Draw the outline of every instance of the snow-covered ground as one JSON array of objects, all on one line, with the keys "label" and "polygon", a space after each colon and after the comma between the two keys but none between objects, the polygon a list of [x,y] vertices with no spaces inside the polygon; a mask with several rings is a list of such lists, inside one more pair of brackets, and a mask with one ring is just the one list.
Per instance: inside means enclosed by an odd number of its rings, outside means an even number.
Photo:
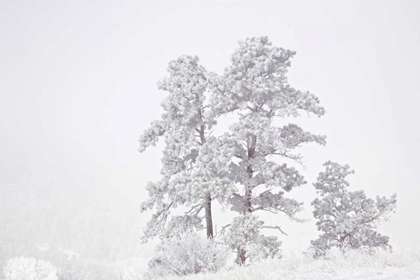
[{"label": "snow-covered ground", "polygon": [[256,280],[262,279],[267,280],[290,280],[294,279],[317,280],[371,280],[375,279],[388,280],[420,279],[420,252],[398,249],[392,253],[380,251],[372,255],[361,252],[351,252],[344,256],[336,252],[330,253],[327,259],[317,260],[305,255],[299,251],[289,251],[284,253],[284,257],[279,260],[271,260],[265,261],[245,267],[235,267],[212,274],[202,274],[179,277],[165,277],[166,280]]},{"label": "snow-covered ground", "polygon": [[301,272],[279,271],[278,269],[268,268],[264,272],[260,267],[256,267],[253,269],[240,269],[227,273],[219,273],[211,275],[199,275],[184,277],[169,277],[163,279],[172,280],[178,279],[189,280],[195,279],[198,280],[275,280],[344,280],[395,280],[420,279],[420,272],[419,268],[396,268],[376,269],[362,268],[364,269],[345,270],[332,272],[324,271],[309,272],[305,273]]}]

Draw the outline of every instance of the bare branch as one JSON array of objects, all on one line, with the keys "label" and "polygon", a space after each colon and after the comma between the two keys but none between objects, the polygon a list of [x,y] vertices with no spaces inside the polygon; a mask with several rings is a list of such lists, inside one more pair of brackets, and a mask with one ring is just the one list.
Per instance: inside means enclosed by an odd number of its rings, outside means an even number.
[{"label": "bare branch", "polygon": [[287,236],[289,235],[283,231],[280,227],[281,226],[264,226],[261,228],[273,229],[277,229],[283,234]]},{"label": "bare branch", "polygon": [[198,205],[193,205],[195,206],[191,207],[191,209],[186,212],[185,213],[185,214],[189,214],[198,215],[199,212],[203,209],[203,205],[201,204],[196,204]]},{"label": "bare branch", "polygon": [[224,226],[222,226],[222,229],[218,232],[216,232],[216,236],[215,234],[214,238],[219,235],[219,233],[222,235],[224,235],[226,228],[230,226],[232,224],[228,224]]}]

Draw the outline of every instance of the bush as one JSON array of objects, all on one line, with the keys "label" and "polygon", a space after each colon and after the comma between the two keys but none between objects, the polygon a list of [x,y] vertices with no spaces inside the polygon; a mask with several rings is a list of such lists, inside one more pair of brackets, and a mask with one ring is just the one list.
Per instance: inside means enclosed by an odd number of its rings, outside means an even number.
[{"label": "bush", "polygon": [[156,276],[161,276],[173,274],[180,275],[196,274],[202,272],[214,272],[225,266],[230,253],[227,248],[226,248],[212,240],[209,240],[202,238],[196,234],[187,234],[180,237],[174,238],[163,239],[161,244],[156,247],[158,255],[148,263],[150,273]]},{"label": "bush", "polygon": [[58,280],[58,269],[53,266],[50,262],[33,258],[19,257],[17,258],[13,258],[8,260],[4,268],[4,274],[6,280]]}]

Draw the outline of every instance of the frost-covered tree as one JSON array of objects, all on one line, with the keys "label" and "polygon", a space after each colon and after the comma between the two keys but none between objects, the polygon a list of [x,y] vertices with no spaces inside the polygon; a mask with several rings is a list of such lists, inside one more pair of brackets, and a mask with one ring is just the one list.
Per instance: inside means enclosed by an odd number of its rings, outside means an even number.
[{"label": "frost-covered tree", "polygon": [[33,258],[19,257],[7,260],[4,270],[5,279],[8,280],[57,280],[59,279],[57,275],[59,271],[56,267],[53,266],[50,262]]},{"label": "frost-covered tree", "polygon": [[[243,265],[247,259],[254,261],[264,258],[272,258],[281,256],[279,248],[282,241],[278,241],[276,237],[269,236],[269,237],[263,235],[261,231],[264,227],[264,222],[258,219],[258,217],[249,213],[234,218],[232,223],[223,237],[224,242],[234,249],[236,249],[237,256],[236,257],[236,262]],[[244,250],[247,254],[243,254]]]},{"label": "frost-covered tree", "polygon": [[389,237],[382,235],[375,231],[378,223],[383,220],[387,220],[391,212],[395,212],[396,204],[396,194],[392,195],[390,198],[377,196],[375,200],[366,197],[364,191],[348,191],[349,183],[346,179],[346,176],[354,173],[348,165],[342,165],[329,161],[324,164],[326,170],[320,173],[314,186],[320,197],[315,199],[312,203],[315,209],[313,213],[315,218],[318,220],[316,224],[318,229],[322,233],[317,240],[310,241],[315,250],[315,256],[319,256],[324,255],[331,247],[336,247],[344,250],[348,249],[369,248],[390,248],[389,241]]},{"label": "frost-covered tree", "polygon": [[[213,75],[200,65],[198,57],[182,56],[176,60],[169,63],[168,71],[171,75],[158,83],[159,89],[167,91],[168,95],[162,103],[164,113],[160,120],[152,122],[150,128],[146,129],[139,139],[141,152],[151,145],[155,145],[160,137],[164,137],[165,143],[162,160],[163,166],[161,171],[162,179],[158,182],[148,184],[149,199],[142,204],[142,211],[155,208],[155,213],[145,229],[145,239],[161,234],[165,236],[175,235],[185,231],[202,228],[201,221],[205,217],[207,233],[207,237],[213,238],[213,226],[211,204],[213,199],[224,200],[234,190],[232,182],[227,178],[231,146],[227,145],[228,142],[210,135],[211,129],[216,123],[207,95],[208,86]],[[184,215],[178,216],[172,216],[172,220],[167,221],[172,209],[182,205],[189,207],[189,211]],[[203,217],[202,210],[205,212]]]},{"label": "frost-covered tree", "polygon": [[[251,215],[258,211],[268,211],[274,213],[283,213],[292,219],[296,219],[296,215],[302,208],[301,204],[292,198],[287,198],[285,194],[291,190],[306,183],[304,179],[295,168],[272,161],[276,157],[301,162],[301,157],[293,151],[302,144],[313,142],[324,146],[326,142],[324,136],[315,135],[305,131],[296,124],[276,125],[275,121],[287,117],[297,117],[302,113],[313,114],[319,117],[324,114],[324,109],[315,95],[297,90],[289,85],[286,75],[287,70],[290,66],[290,60],[295,53],[289,50],[273,46],[267,37],[260,37],[247,39],[239,42],[239,48],[232,54],[230,66],[226,68],[224,74],[215,78],[212,87],[213,93],[211,103],[216,117],[230,113],[236,113],[238,121],[231,126],[230,131],[226,135],[234,151],[233,155],[235,159],[231,165],[231,179],[244,189],[234,194],[231,200],[233,210],[246,216],[234,220],[227,232],[227,242],[237,250],[238,255],[237,262],[243,264],[246,258],[248,244],[268,244],[278,247],[280,243],[271,237],[266,237],[258,232],[261,228],[281,228],[276,225],[268,227]],[[270,248],[269,252],[277,252]]]}]

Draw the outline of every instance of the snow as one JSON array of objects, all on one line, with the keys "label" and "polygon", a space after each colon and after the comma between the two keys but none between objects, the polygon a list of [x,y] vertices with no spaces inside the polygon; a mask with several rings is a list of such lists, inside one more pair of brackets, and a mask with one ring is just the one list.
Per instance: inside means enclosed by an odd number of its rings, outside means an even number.
[{"label": "snow", "polygon": [[294,279],[305,280],[362,280],[372,280],[376,279],[387,280],[420,279],[420,252],[399,249],[392,252],[378,251],[372,255],[361,251],[353,251],[344,256],[337,251],[333,251],[328,255],[326,259],[320,259],[316,260],[298,250],[292,250],[285,252],[282,259],[262,261],[245,267],[233,266],[229,268],[213,274],[199,274],[180,277],[166,277],[163,279],[172,280],[233,280],[237,279],[246,280],[290,280]]},{"label": "snow", "polygon": [[300,272],[292,272],[288,271],[284,272],[280,272],[276,270],[263,270],[258,268],[250,269],[239,269],[232,272],[228,272],[204,275],[195,275],[183,277],[169,277],[164,279],[171,280],[190,280],[194,279],[199,280],[232,280],[236,279],[249,280],[257,280],[261,279],[268,280],[335,280],[374,280],[378,279],[385,280],[391,280],[420,279],[420,267],[405,267],[401,268],[396,268],[374,269],[364,268],[359,270],[355,269],[351,270],[345,270],[334,272],[323,271],[309,272],[304,273]]}]

